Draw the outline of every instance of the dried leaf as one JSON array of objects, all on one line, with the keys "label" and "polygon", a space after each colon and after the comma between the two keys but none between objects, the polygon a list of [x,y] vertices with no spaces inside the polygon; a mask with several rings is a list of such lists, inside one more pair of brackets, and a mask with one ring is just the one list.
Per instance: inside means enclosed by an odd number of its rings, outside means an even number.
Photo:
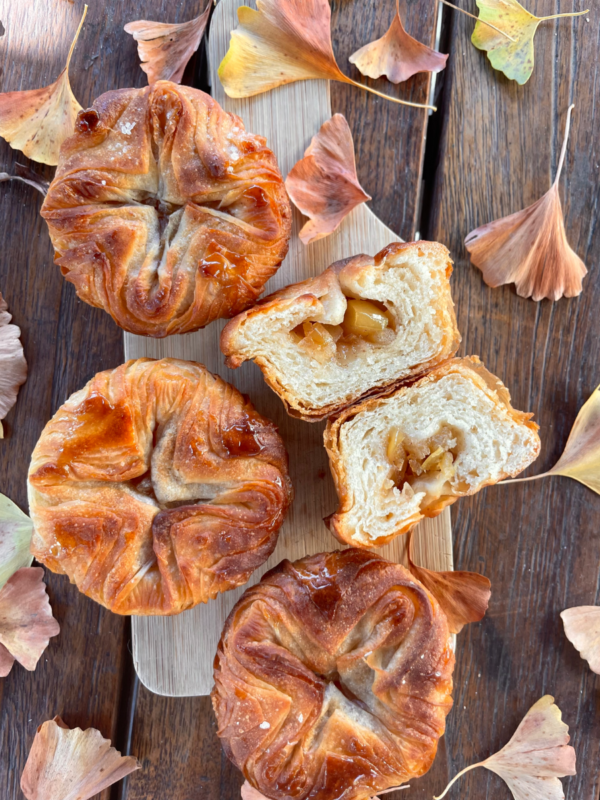
[{"label": "dried leaf", "polygon": [[14,180],[22,182],[34,188],[44,196],[47,194],[47,190],[49,185],[48,182],[41,180],[36,180],[19,175],[11,175],[4,172],[0,172],[0,182],[10,181]]},{"label": "dried leaf", "polygon": [[564,625],[566,635],[569,640],[579,652],[582,658],[588,661],[591,670],[596,674],[600,674],[600,607],[594,606],[582,606],[564,610],[561,615]]},{"label": "dried leaf", "polygon": [[[28,670],[34,670],[40,657],[48,645],[50,637],[58,635],[60,628],[58,622],[53,618],[45,584],[43,583],[44,571],[41,567],[24,567],[15,572],[0,591],[0,642],[12,657]],[[1,673],[2,678],[11,671],[12,663]]]},{"label": "dried leaf", "polygon": [[336,113],[332,118],[324,123],[320,130],[313,138],[302,159],[294,165],[285,182],[289,196],[302,213],[311,219],[302,228],[299,235],[304,244],[323,238],[333,232],[354,207],[372,198],[360,186],[357,175],[352,135],[345,117]]},{"label": "dried leaf", "polygon": [[412,533],[408,547],[408,564],[410,572],[433,594],[447,617],[448,626],[451,633],[459,633],[466,624],[479,621],[483,618],[487,610],[491,593],[491,584],[488,578],[480,574],[464,571],[437,572],[416,566],[412,560]]},{"label": "dried leaf", "polygon": [[435,108],[390,97],[345,76],[338,66],[333,52],[330,32],[331,14],[328,0],[303,0],[302,4],[294,0],[257,0],[257,10],[244,6],[238,8],[239,27],[232,32],[230,47],[221,64],[218,73],[226,93],[233,98],[249,97],[298,80],[322,79],[339,81],[353,85],[395,102],[419,108]]},{"label": "dried leaf", "polygon": [[38,728],[21,779],[21,788],[27,800],[87,800],[141,767],[136,757],[123,756],[94,727],[84,731],[79,728],[69,729],[59,716],[53,720],[47,721]]},{"label": "dried leaf", "polygon": [[546,298],[556,301],[563,296],[570,297],[580,295],[582,288],[582,280],[588,271],[583,262],[571,248],[567,241],[558,186],[567,146],[572,105],[568,111],[564,139],[555,181],[549,191],[535,203],[521,211],[482,226],[468,234],[465,241],[472,263],[481,270],[486,283],[493,288],[514,281],[519,296],[530,297],[537,301]]},{"label": "dried leaf", "polygon": [[0,493],[0,590],[17,570],[31,565],[33,559],[30,553],[30,545],[34,526],[29,518],[8,498]]},{"label": "dried leaf", "polygon": [[350,62],[356,65],[363,75],[375,79],[385,75],[392,83],[400,83],[420,72],[438,72],[445,68],[448,55],[441,54],[418,41],[408,34],[404,28],[400,15],[399,0],[395,0],[397,11],[390,27],[383,37],[361,48],[349,57]]},{"label": "dried leaf", "polygon": [[[25,381],[27,376],[27,365],[20,339],[20,327],[10,323],[12,318],[7,309],[7,305],[0,292],[0,420],[2,420],[15,403],[19,388]],[[3,439],[3,429],[0,421],[0,439]]]},{"label": "dried leaf", "polygon": [[576,774],[576,761],[575,750],[569,744],[568,726],[562,722],[561,711],[555,704],[553,696],[547,695],[538,700],[527,713],[508,744],[497,753],[485,760],[461,771],[448,785],[444,791],[436,800],[443,798],[452,784],[467,771],[482,766],[500,776],[507,784],[515,800],[564,800],[562,785],[557,778]]},{"label": "dried leaf", "polygon": [[[503,72],[506,77],[520,84],[526,83],[532,73],[534,65],[534,50],[533,39],[540,22],[557,18],[577,16],[588,13],[587,11],[558,14],[543,17],[537,17],[530,13],[516,0],[476,0],[480,11],[479,18],[472,35],[472,42],[477,48],[488,52],[488,59],[494,68]],[[490,24],[511,36],[514,41],[507,41],[506,37],[490,26]]]},{"label": "dried leaf", "polygon": [[552,475],[561,475],[575,479],[589,488],[596,493],[600,495],[600,386],[598,386],[579,411],[568,438],[564,451],[556,464],[547,472],[532,476],[507,480],[502,483],[528,482]]},{"label": "dried leaf", "polygon": [[206,7],[199,16],[187,22],[178,24],[169,24],[144,20],[139,20],[126,24],[123,29],[138,42],[138,52],[141,62],[141,69],[147,74],[149,83],[164,80],[180,83],[187,64],[200,45],[210,14],[212,3],[208,0]]},{"label": "dried leaf", "polygon": [[73,133],[75,121],[81,107],[74,96],[70,85],[68,73],[71,57],[87,12],[87,4],[68,54],[66,65],[56,81],[49,86],[40,89],[8,92],[0,94],[0,135],[15,149],[19,150],[35,161],[51,165],[58,164],[59,149],[63,141]]}]

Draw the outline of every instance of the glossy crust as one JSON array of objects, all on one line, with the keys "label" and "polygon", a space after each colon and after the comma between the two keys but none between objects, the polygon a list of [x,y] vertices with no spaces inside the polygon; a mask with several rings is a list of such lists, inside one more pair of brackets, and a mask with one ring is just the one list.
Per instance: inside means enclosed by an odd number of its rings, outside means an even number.
[{"label": "glossy crust", "polygon": [[47,221],[57,261],[65,278],[75,285],[78,296],[89,304],[104,308],[124,330],[155,337],[198,330],[217,318],[230,317],[253,304],[286,255],[291,228],[291,210],[277,162],[263,137],[245,132],[241,118],[223,111],[212,98],[201,91],[161,80],[145,88],[110,91],[97,98],[91,109],[79,113],[75,134],[62,145],[57,171],[40,212]]},{"label": "glossy crust", "polygon": [[246,582],[252,572],[270,556],[292,494],[287,469],[287,453],[273,423],[260,416],[238,391],[199,364],[172,359],[138,359],[97,375],[84,388],[70,397],[45,427],[33,453],[28,480],[30,512],[34,527],[32,554],[53,571],[67,575],[82,592],[118,614],[173,615]]},{"label": "glossy crust", "polygon": [[352,549],[307,557],[296,562],[284,561],[242,596],[226,622],[216,656],[212,699],[224,751],[254,787],[274,800],[363,800],[424,773],[431,766],[450,706],[454,657],[450,647],[446,618],[432,595],[403,567],[368,552]]},{"label": "glossy crust", "polygon": [[[220,345],[229,367],[237,368],[250,357],[240,351],[238,341],[240,331],[249,318],[262,318],[267,326],[272,314],[282,311],[295,302],[305,305],[309,316],[312,305],[315,312],[319,306],[319,298],[330,293],[342,294],[341,281],[346,277],[352,281],[360,281],[361,275],[375,266],[385,270],[387,257],[405,253],[409,256],[421,249],[426,249],[427,254],[447,261],[446,280],[452,274],[452,265],[447,248],[436,242],[391,243],[373,257],[362,254],[336,262],[322,273],[314,278],[288,286],[264,298],[253,307],[232,319],[222,331]],[[379,382],[366,393],[350,393],[336,402],[323,406],[308,404],[291,391],[279,375],[279,371],[268,356],[252,357],[263,373],[266,382],[282,401],[289,415],[309,421],[320,421],[339,412],[361,398],[388,391],[433,368],[454,355],[458,349],[461,339],[458,329],[449,285],[437,287],[439,294],[436,313],[444,330],[443,342],[438,353],[425,362],[416,363],[396,380]]]}]

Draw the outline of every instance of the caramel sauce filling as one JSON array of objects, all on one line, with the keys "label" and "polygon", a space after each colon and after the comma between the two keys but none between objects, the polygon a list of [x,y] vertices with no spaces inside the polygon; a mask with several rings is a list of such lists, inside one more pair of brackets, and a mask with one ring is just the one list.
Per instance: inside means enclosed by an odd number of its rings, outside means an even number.
[{"label": "caramel sauce filling", "polygon": [[403,490],[408,483],[413,492],[425,492],[426,496],[421,503],[422,510],[443,495],[454,494],[448,483],[455,477],[455,459],[457,455],[457,438],[449,428],[443,428],[431,438],[423,441],[413,441],[403,436],[399,429],[395,428],[389,432],[386,448],[386,456],[394,468],[393,479],[397,487]]}]

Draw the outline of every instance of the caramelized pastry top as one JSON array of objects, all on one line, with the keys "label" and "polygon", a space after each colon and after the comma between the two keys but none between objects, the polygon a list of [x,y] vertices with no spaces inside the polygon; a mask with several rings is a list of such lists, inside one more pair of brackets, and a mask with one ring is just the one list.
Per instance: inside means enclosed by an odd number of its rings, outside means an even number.
[{"label": "caramelized pastry top", "polygon": [[350,549],[308,557],[294,563],[285,561],[264,576],[260,583],[247,590],[228,617],[215,660],[215,686],[212,696],[220,736],[227,755],[257,790],[276,800],[363,800],[424,773],[431,766],[451,703],[453,657],[445,616],[432,595],[403,567],[367,552]]},{"label": "caramelized pastry top", "polygon": [[171,359],[160,360],[140,359],[96,375],[84,388],[70,397],[44,429],[33,453],[29,474],[30,511],[35,530],[32,543],[32,554],[55,572],[67,574],[83,593],[119,614],[173,614],[215,597],[218,593],[241,585],[271,554],[291,496],[285,448],[273,424],[259,415],[239,392],[199,364]]},{"label": "caramelized pastry top", "polygon": [[262,137],[246,132],[240,118],[223,111],[214,99],[198,90],[162,80],[148,87],[107,92],[78,117],[75,134],[63,144],[56,173],[41,211],[47,222],[62,274],[75,285],[79,298],[107,310],[121,327],[134,333],[157,337],[196,330],[219,318],[232,316],[252,305],[287,253],[291,222],[290,206],[275,157]]}]

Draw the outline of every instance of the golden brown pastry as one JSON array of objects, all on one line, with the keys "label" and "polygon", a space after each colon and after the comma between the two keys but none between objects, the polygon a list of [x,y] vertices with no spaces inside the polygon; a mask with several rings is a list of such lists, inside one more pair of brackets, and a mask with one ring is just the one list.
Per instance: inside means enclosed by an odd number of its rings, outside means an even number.
[{"label": "golden brown pastry", "polygon": [[484,487],[521,472],[538,456],[540,447],[537,425],[531,421],[532,414],[512,409],[508,390],[499,379],[487,371],[477,357],[451,359],[410,386],[399,389],[384,397],[373,398],[348,409],[327,424],[324,439],[340,503],[337,512],[325,521],[340,541],[359,547],[379,546],[408,531],[425,517],[434,517],[461,496],[474,494]]},{"label": "golden brown pastry", "polygon": [[97,375],[81,390],[72,395],[47,424],[33,452],[28,479],[30,513],[34,526],[32,554],[53,571],[67,575],[82,592],[118,614],[173,615],[246,582],[252,572],[268,558],[275,546],[279,528],[292,496],[285,449],[273,423],[260,416],[237,390],[198,364],[172,359],[138,359]]},{"label": "golden brown pastry", "polygon": [[272,389],[280,396],[290,414],[311,421],[322,419],[366,395],[381,391],[428,371],[455,354],[460,342],[449,284],[452,266],[448,251],[441,243],[421,242],[391,244],[374,256],[360,255],[335,263],[319,276],[290,286],[265,298],[261,303],[230,321],[222,332],[221,346],[230,367],[238,367],[247,359],[255,360]]},{"label": "golden brown pastry", "polygon": [[431,766],[450,706],[454,660],[446,619],[434,597],[403,567],[368,552],[352,549],[306,557],[292,564],[286,560],[263,577],[260,583],[248,589],[233,609],[225,625],[216,656],[212,699],[224,751],[254,788],[273,800],[362,800],[425,773]]},{"label": "golden brown pastry", "polygon": [[163,80],[142,89],[124,89],[105,93],[78,116],[75,134],[62,145],[57,171],[41,211],[48,224],[58,263],[65,278],[74,284],[80,299],[106,310],[123,329],[142,335],[157,337],[197,330],[218,318],[229,317],[252,305],[287,253],[291,224],[290,205],[276,160],[263,137],[246,132],[240,117],[224,112],[211,97],[198,90]]}]

